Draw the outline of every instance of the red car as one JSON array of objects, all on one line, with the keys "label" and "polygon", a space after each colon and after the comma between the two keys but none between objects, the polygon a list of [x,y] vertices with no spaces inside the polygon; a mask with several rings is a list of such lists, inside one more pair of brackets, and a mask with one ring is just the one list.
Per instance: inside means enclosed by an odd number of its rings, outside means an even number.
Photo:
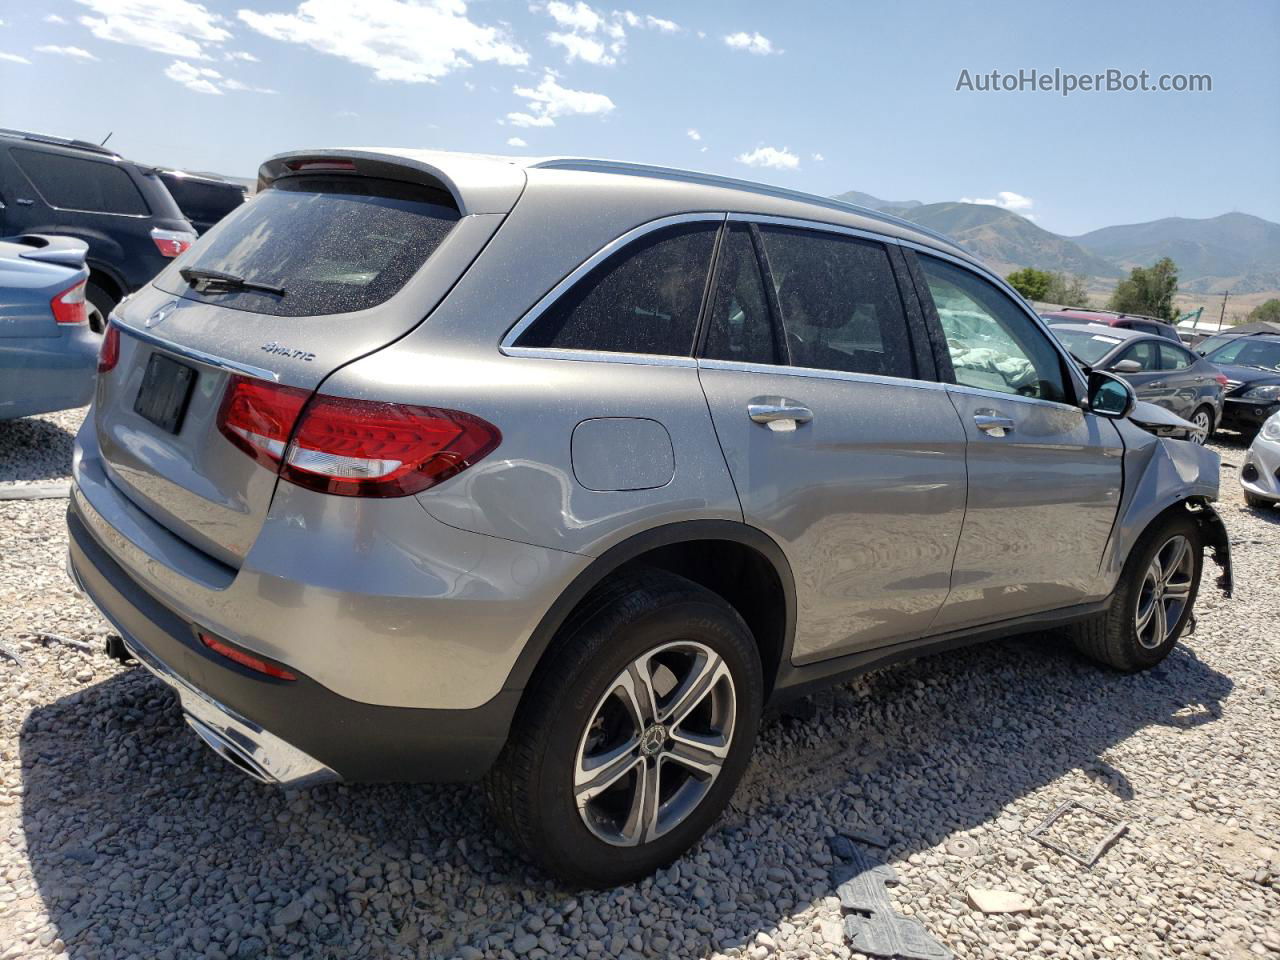
[{"label": "red car", "polygon": [[1066,308],[1056,311],[1040,314],[1050,325],[1090,323],[1135,330],[1163,337],[1177,343],[1182,342],[1174,326],[1156,318],[1140,315],[1133,315],[1102,310],[1093,310]]}]

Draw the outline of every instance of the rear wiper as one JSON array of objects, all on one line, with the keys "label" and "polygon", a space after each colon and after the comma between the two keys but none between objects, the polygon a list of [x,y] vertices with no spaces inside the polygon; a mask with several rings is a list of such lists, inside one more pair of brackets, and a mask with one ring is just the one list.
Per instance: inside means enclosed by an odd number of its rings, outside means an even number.
[{"label": "rear wiper", "polygon": [[184,267],[178,271],[185,281],[200,292],[204,292],[213,287],[223,288],[231,290],[259,291],[284,297],[286,291],[282,286],[248,280],[236,274],[222,271],[193,267]]}]

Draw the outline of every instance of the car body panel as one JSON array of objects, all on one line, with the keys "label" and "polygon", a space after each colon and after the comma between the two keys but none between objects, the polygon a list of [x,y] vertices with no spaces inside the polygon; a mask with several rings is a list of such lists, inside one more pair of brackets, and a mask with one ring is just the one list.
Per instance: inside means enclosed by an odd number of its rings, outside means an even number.
[{"label": "car body panel", "polygon": [[1264,424],[1264,429],[1253,439],[1241,466],[1240,482],[1243,489],[1254,496],[1280,503],[1280,414],[1272,414]]}]

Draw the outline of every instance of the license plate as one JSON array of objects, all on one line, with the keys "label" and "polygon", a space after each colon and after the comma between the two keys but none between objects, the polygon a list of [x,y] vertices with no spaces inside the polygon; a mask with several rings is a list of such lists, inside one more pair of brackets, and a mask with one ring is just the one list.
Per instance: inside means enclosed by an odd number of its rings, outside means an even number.
[{"label": "license plate", "polygon": [[196,378],[196,370],[160,353],[153,353],[150,358],[134,406],[134,411],[167,432],[176,434],[181,427]]}]

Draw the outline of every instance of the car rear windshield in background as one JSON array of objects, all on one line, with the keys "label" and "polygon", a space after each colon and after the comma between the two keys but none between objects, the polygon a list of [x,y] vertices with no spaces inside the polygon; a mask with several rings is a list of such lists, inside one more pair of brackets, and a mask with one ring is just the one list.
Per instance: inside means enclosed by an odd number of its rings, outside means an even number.
[{"label": "car rear windshield in background", "polygon": [[443,241],[460,216],[447,192],[421,185],[370,178],[343,176],[310,176],[282,179],[233,212],[180,263],[184,269],[230,274],[247,283],[282,288],[282,294],[215,284],[198,291],[174,272],[165,276],[164,289],[188,298],[260,314],[291,317],[333,314],[367,309],[382,303],[398,292]]},{"label": "car rear windshield in background", "polygon": [[1060,326],[1050,327],[1054,334],[1073,356],[1082,363],[1092,366],[1123,341],[1122,339],[1105,335],[1064,329]]}]

